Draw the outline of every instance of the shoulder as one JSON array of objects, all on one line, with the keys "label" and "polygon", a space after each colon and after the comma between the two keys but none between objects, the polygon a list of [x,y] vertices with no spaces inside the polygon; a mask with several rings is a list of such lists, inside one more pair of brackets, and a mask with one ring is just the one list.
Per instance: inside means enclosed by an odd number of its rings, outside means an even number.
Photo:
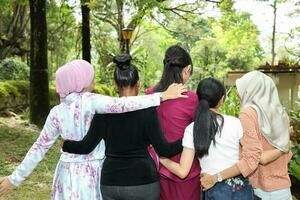
[{"label": "shoulder", "polygon": [[190,123],[185,129],[185,133],[193,133],[194,126],[194,122]]},{"label": "shoulder", "polygon": [[50,111],[48,115],[48,117],[53,118],[54,117],[58,117],[60,112],[64,109],[62,105],[60,104],[55,106],[50,110]]},{"label": "shoulder", "polygon": [[190,91],[188,91],[185,93],[183,94],[188,96],[188,98],[184,99],[185,100],[192,103],[196,103],[197,105],[198,101],[198,97],[196,93],[192,91],[188,90]]},{"label": "shoulder", "polygon": [[150,116],[155,115],[157,114],[157,110],[156,107],[152,107],[144,109],[137,111],[134,112],[139,112],[144,114],[145,115],[149,116],[152,115]]},{"label": "shoulder", "polygon": [[194,122],[193,122],[186,127],[182,141],[182,145],[185,147],[187,147],[193,149],[194,149],[194,144],[193,140],[194,140],[193,134]]},{"label": "shoulder", "polygon": [[240,122],[239,118],[233,116],[227,115],[223,115],[223,114],[221,115],[225,118],[223,119],[229,123],[240,124]]},{"label": "shoulder", "polygon": [[102,121],[110,114],[95,114],[93,118],[93,121],[96,122]]},{"label": "shoulder", "polygon": [[243,130],[241,122],[239,118],[232,116],[226,115],[222,115],[224,118],[224,126],[228,127],[226,129],[226,130],[230,130],[231,134],[236,133],[239,139],[240,138],[243,136]]},{"label": "shoulder", "polygon": [[186,95],[193,99],[197,99],[198,101],[198,97],[196,93],[190,90],[189,90],[184,94]]},{"label": "shoulder", "polygon": [[240,120],[242,120],[244,118],[257,119],[257,114],[256,110],[252,107],[244,107],[246,108],[242,108],[239,115]]}]

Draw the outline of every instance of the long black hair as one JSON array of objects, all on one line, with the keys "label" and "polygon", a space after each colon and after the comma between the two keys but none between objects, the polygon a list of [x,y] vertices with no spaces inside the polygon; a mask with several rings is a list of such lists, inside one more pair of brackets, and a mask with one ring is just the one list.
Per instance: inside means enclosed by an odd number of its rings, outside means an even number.
[{"label": "long black hair", "polygon": [[195,151],[198,157],[201,158],[208,153],[209,148],[213,140],[214,145],[215,143],[215,138],[218,131],[221,135],[222,127],[223,129],[224,120],[223,116],[215,112],[210,110],[210,108],[215,108],[218,104],[218,103],[225,94],[225,88],[221,82],[216,79],[212,78],[205,78],[198,84],[197,91],[199,102],[196,112],[193,132],[194,142]]},{"label": "long black hair", "polygon": [[138,80],[139,80],[139,76],[137,68],[132,64],[131,63],[131,56],[128,54],[121,54],[116,56],[113,58],[113,62],[117,65],[116,66],[114,73],[114,79],[118,87],[122,88],[125,87],[129,86],[131,87],[135,86]]},{"label": "long black hair", "polygon": [[154,89],[155,92],[161,92],[165,90],[173,83],[181,83],[183,82],[181,74],[182,71],[186,66],[191,65],[192,67],[192,61],[191,57],[187,51],[181,47],[177,45],[172,45],[174,46],[171,46],[166,50],[165,55],[163,62],[164,66],[163,72],[160,80],[158,84]]}]

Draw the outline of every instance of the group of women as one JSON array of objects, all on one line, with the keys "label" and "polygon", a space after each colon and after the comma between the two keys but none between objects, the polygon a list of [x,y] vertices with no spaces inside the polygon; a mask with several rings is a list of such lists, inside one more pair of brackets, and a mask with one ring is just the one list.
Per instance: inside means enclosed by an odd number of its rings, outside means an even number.
[{"label": "group of women", "polygon": [[251,71],[235,82],[241,102],[241,109],[239,119],[232,116],[224,115],[218,112],[226,95],[226,91],[222,83],[214,78],[206,78],[200,81],[196,92],[185,89],[184,85],[193,73],[192,60],[188,52],[178,45],[168,47],[163,61],[164,67],[161,79],[156,85],[148,89],[146,96],[138,96],[140,85],[138,70],[131,62],[131,55],[119,55],[114,57],[115,68],[114,77],[116,88],[121,98],[114,98],[91,93],[94,86],[94,70],[90,64],[82,60],[75,60],[59,68],[56,73],[56,88],[61,100],[60,104],[54,107],[50,112],[40,136],[30,149],[22,162],[11,175],[0,180],[0,196],[6,194],[28,177],[60,135],[65,140],[62,151],[54,176],[51,195],[52,200],[97,200],[101,199],[108,200],[157,200],[188,200],[211,199],[222,200],[237,199],[246,200],[254,199],[291,200],[290,186],[287,165],[291,157],[289,141],[289,119],[279,100],[276,87],[271,78],[258,71]]}]

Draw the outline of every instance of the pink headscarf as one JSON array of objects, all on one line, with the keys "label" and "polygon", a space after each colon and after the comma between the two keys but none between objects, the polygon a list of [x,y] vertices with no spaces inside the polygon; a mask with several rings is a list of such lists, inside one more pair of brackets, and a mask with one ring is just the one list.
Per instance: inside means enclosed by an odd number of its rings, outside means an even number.
[{"label": "pink headscarf", "polygon": [[88,62],[84,60],[74,60],[59,68],[56,72],[56,90],[59,95],[61,99],[66,97],[69,94],[75,92],[81,92],[83,89],[88,87],[92,82],[94,78],[94,70],[91,64]]}]

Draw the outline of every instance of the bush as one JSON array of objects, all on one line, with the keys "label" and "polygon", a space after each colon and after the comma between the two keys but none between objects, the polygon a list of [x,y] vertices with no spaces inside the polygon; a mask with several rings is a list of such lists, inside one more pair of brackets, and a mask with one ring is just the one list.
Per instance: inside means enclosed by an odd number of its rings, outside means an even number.
[{"label": "bush", "polygon": [[237,94],[237,91],[235,87],[231,87],[227,89],[225,100],[223,104],[220,109],[220,112],[224,114],[238,117],[240,110],[240,100]]},{"label": "bush", "polygon": [[290,109],[288,113],[289,113],[290,120],[290,124],[294,127],[294,132],[292,136],[291,134],[291,139],[293,144],[292,147],[293,156],[290,162],[289,163],[289,173],[299,180],[300,182],[300,101],[297,101],[294,109]]},{"label": "bush", "polygon": [[5,58],[0,64],[0,80],[28,80],[29,78],[29,67],[27,64],[16,58]]},{"label": "bush", "polygon": [[[29,106],[29,82],[27,81],[17,81],[11,80],[9,81],[4,81],[0,82],[0,110],[12,109],[19,108],[25,108]],[[54,87],[50,85],[49,90],[49,96],[50,106],[52,107],[58,104],[59,104],[59,97]],[[97,93],[111,96],[113,93],[111,89],[104,85],[100,85],[96,84],[94,92]]]}]

